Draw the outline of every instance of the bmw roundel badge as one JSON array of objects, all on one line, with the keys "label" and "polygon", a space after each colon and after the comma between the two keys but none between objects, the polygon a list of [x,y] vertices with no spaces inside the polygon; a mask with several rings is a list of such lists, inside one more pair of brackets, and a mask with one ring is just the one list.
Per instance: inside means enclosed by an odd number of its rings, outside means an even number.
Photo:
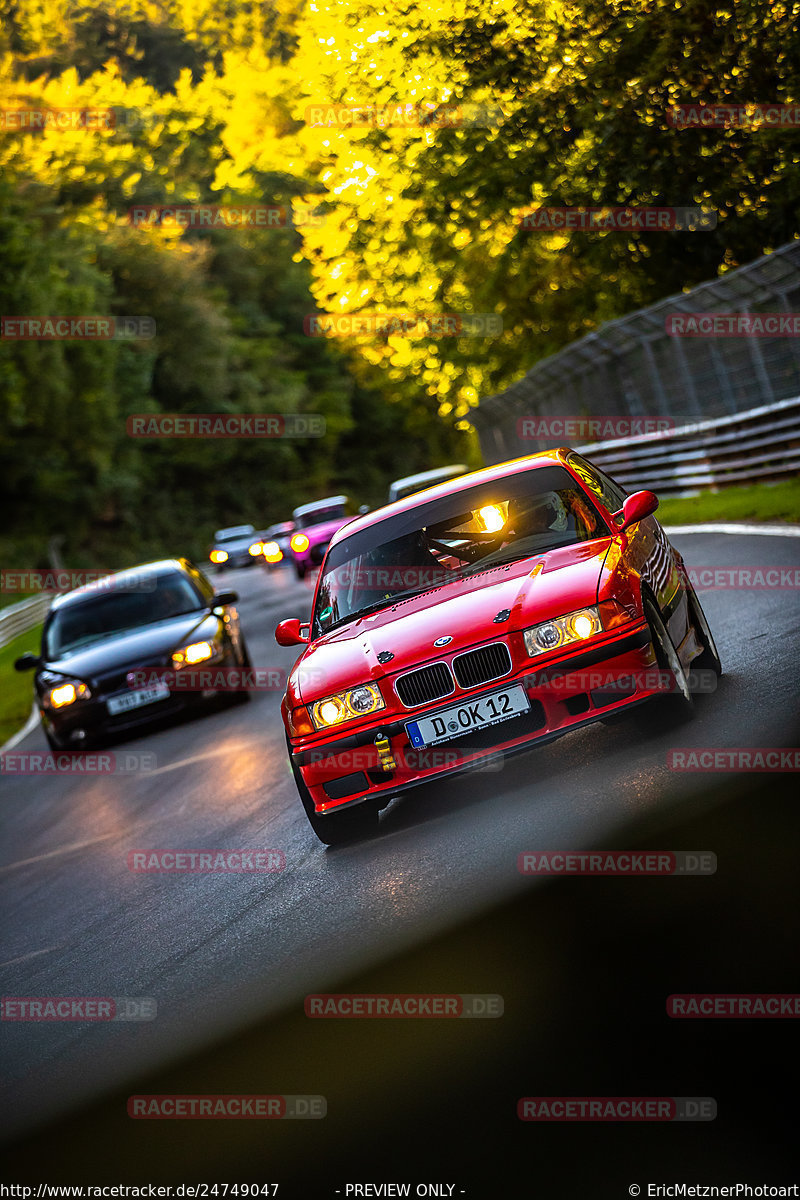
[{"label": "bmw roundel badge", "polygon": [[451,635],[446,635],[436,639],[433,644],[435,648],[442,647],[450,643],[453,640]]}]

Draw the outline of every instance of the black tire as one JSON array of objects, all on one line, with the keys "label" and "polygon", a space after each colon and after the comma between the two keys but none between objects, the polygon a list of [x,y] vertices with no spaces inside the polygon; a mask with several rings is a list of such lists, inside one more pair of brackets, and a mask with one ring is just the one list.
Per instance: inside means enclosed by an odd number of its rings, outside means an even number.
[{"label": "black tire", "polygon": [[636,708],[635,714],[640,723],[648,729],[661,728],[688,720],[694,714],[694,705],[688,675],[681,662],[676,648],[655,602],[647,593],[643,593],[643,607],[650,631],[659,671],[668,673],[675,681],[668,692],[651,698],[649,702]]},{"label": "black tire", "polygon": [[[238,666],[243,669],[250,669],[252,664],[247,646],[243,635],[240,640],[240,650]],[[249,703],[252,698],[250,690],[242,690],[233,693],[231,703],[235,705]]]},{"label": "black tire", "polygon": [[[694,628],[698,642],[702,648],[702,652],[690,665],[690,680],[694,683],[695,690],[704,692],[714,690],[707,684],[711,682],[707,678],[709,672],[717,678],[722,675],[722,666],[718,650],[702,607],[692,584],[688,582],[686,589],[689,618]],[[693,682],[691,676],[695,676]]]},{"label": "black tire", "polygon": [[296,575],[299,580],[303,580],[306,576],[307,572],[307,567],[305,563],[295,562],[295,569]]},{"label": "black tire", "polygon": [[310,825],[320,841],[329,846],[346,845],[370,836],[376,832],[378,825],[378,808],[374,802],[366,802],[338,813],[322,815],[316,813],[313,800],[299,770],[291,757],[291,751],[287,738],[287,749],[290,755],[291,768],[302,804]]}]

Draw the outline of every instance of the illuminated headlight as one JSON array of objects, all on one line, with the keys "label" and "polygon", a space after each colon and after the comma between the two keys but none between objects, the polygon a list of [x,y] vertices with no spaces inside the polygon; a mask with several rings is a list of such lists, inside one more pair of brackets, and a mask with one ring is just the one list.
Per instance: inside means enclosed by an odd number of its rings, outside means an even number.
[{"label": "illuminated headlight", "polygon": [[53,688],[46,694],[45,701],[48,706],[56,709],[65,707],[80,699],[91,699],[91,692],[88,686],[82,683],[75,684],[67,683]]},{"label": "illuminated headlight", "polygon": [[228,554],[223,550],[216,549],[211,551],[210,556],[210,561],[216,564],[220,564],[226,562],[228,558]]},{"label": "illuminated headlight", "polygon": [[297,553],[304,553],[308,548],[310,543],[308,537],[303,534],[294,534],[290,543],[292,549]]},{"label": "illuminated headlight", "polygon": [[530,656],[535,656],[574,642],[585,640],[602,631],[603,627],[597,607],[589,607],[532,627],[524,631],[524,638],[527,651]]},{"label": "illuminated headlight", "polygon": [[277,542],[272,541],[264,543],[263,548],[263,553],[265,560],[269,563],[276,563],[281,561],[283,554]]},{"label": "illuminated headlight", "polygon": [[217,656],[221,653],[221,647],[217,642],[202,641],[185,646],[172,654],[172,663],[175,668],[199,664]]},{"label": "illuminated headlight", "polygon": [[379,688],[372,684],[365,684],[343,693],[328,697],[309,706],[314,726],[318,729],[324,729],[377,711],[385,707]]},{"label": "illuminated headlight", "polygon": [[263,548],[263,544],[260,542],[256,542],[249,547],[249,554],[254,557],[259,556],[262,552]]}]

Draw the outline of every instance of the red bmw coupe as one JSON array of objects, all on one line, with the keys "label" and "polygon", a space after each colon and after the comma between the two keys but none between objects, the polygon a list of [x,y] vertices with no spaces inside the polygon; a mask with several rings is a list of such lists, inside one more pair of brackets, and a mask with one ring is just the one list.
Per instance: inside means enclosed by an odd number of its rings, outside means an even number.
[{"label": "red bmw coupe", "polygon": [[695,687],[711,691],[722,668],[713,637],[683,562],[653,515],[659,502],[651,491],[630,494],[570,448],[560,448],[474,472],[438,485],[350,522],[333,536],[318,577],[310,624],[285,619],[275,630],[278,644],[306,646],[290,674],[282,708],[293,772],[307,817],[320,840],[332,846],[366,835],[377,826],[379,811],[404,789],[501,758],[647,701],[659,720],[690,715]]}]

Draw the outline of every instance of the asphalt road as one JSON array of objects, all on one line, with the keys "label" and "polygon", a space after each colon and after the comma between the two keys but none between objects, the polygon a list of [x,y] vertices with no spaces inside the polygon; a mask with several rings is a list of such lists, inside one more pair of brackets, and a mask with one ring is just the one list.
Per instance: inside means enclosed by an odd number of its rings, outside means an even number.
[{"label": "asphalt road", "polygon": [[[358,968],[376,963],[532,884],[515,869],[521,850],[608,847],[642,814],[656,817],[694,792],[701,807],[707,777],[674,773],[667,767],[667,750],[679,746],[776,746],[790,743],[795,731],[800,603],[797,589],[721,590],[700,592],[726,671],[715,694],[699,699],[695,719],[680,731],[643,736],[627,724],[589,727],[488,771],[421,788],[393,802],[382,815],[378,837],[352,847],[327,851],[309,831],[286,760],[278,691],[257,693],[249,705],[213,711],[195,720],[130,739],[116,750],[154,754],[149,770],[111,776],[2,776],[0,891],[5,933],[0,970],[2,996],[150,996],[157,1002],[157,1019],[140,1023],[4,1022],[3,1125],[11,1137],[262,1017],[299,1002],[307,991],[334,990],[337,979]],[[312,584],[251,569],[217,577],[240,591],[242,622],[255,666],[288,669],[297,655],[276,645],[272,630],[282,616],[307,616]],[[285,871],[269,875],[141,875],[128,870],[128,851],[155,848],[278,848],[286,857]],[[680,534],[673,538],[690,566],[800,566],[799,538]],[[14,749],[47,751],[38,728]]]}]

